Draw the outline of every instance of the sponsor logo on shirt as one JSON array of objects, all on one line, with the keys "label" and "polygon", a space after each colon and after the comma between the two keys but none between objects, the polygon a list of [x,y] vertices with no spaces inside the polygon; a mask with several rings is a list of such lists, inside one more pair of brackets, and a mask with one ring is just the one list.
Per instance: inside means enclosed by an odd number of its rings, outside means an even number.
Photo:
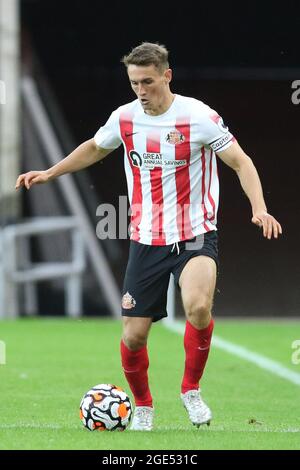
[{"label": "sponsor logo on shirt", "polygon": [[142,167],[142,159],[138,152],[134,151],[136,150],[132,150],[129,152],[129,156],[131,160],[133,166],[138,167]]},{"label": "sponsor logo on shirt", "polygon": [[185,140],[185,138],[183,134],[176,130],[174,130],[167,134],[166,138],[166,142],[170,143],[168,144],[178,145],[184,142]]},{"label": "sponsor logo on shirt", "polygon": [[146,169],[151,170],[155,168],[174,168],[183,166],[187,164],[187,162],[185,159],[179,160],[172,160],[168,159],[168,160],[164,159],[162,153],[145,153],[141,156],[135,150],[131,150],[129,153],[130,158],[133,166]]},{"label": "sponsor logo on shirt", "polygon": [[125,132],[125,137],[127,138],[136,134],[138,134],[138,132]]}]

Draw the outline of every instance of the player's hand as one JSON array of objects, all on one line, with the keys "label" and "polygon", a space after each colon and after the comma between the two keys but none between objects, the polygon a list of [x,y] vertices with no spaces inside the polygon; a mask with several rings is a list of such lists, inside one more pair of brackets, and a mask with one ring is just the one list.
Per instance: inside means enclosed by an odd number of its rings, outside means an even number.
[{"label": "player's hand", "polygon": [[282,228],[279,222],[271,215],[266,212],[259,212],[254,214],[253,213],[252,222],[254,224],[262,228],[263,230],[263,236],[266,238],[271,239],[273,235],[274,239],[279,237],[277,236],[282,234]]},{"label": "player's hand", "polygon": [[46,183],[49,179],[49,177],[46,171],[31,171],[24,174],[21,174],[17,179],[15,189],[19,189],[19,188],[24,186],[25,187],[29,190],[33,184],[41,184]]}]

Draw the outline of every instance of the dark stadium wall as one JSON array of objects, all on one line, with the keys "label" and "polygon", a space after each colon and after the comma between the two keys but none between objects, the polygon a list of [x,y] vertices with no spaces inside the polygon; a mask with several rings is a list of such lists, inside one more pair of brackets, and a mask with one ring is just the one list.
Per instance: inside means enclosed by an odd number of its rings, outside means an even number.
[{"label": "dark stadium wall", "polygon": [[[174,8],[162,3],[158,11],[152,3],[150,17],[145,19],[145,11],[140,6],[135,9],[135,3],[82,1],[69,2],[24,0],[22,4],[23,30],[30,36],[40,61],[52,85],[74,137],[78,143],[91,137],[116,107],[134,98],[129,86],[125,70],[119,65],[120,57],[143,40],[159,41],[166,44],[171,51],[171,64],[174,69],[173,92],[193,96],[206,102],[220,113],[243,148],[253,159],[261,177],[269,211],[282,223],[284,234],[280,240],[267,241],[251,222],[250,206],[239,185],[238,179],[232,170],[219,163],[221,190],[219,217],[220,268],[215,305],[216,313],[222,315],[284,316],[298,315],[300,308],[300,275],[298,237],[300,205],[297,191],[300,162],[298,153],[300,106],[292,103],[291,79],[279,80],[276,75],[268,80],[247,80],[246,71],[241,79],[216,79],[228,68],[256,68],[258,78],[260,68],[276,67],[282,70],[299,70],[300,65],[296,46],[299,42],[299,17],[287,11],[277,11],[277,5],[272,3],[273,13],[266,24],[266,10],[257,15],[254,3],[242,5],[243,10],[230,10],[231,3],[226,4],[228,22],[218,21],[216,28],[212,10],[202,7],[196,16],[191,11]],[[104,162],[89,169],[96,189],[105,201],[117,204],[119,195],[127,193],[123,170],[122,151],[118,150],[107,158]],[[215,79],[203,80],[196,72],[199,67],[215,67]],[[124,251],[128,250],[128,240],[123,245]],[[248,22],[240,22],[247,16]]]}]

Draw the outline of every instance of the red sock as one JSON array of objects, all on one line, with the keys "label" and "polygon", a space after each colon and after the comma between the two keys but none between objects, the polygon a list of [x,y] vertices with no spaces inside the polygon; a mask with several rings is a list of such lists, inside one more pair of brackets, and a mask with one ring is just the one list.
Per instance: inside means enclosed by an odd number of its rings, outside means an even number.
[{"label": "red sock", "polygon": [[148,374],[147,372],[149,364],[147,346],[142,347],[139,351],[131,351],[122,340],[121,343],[121,356],[124,373],[134,397],[136,406],[152,406],[152,398],[149,387],[148,380]]},{"label": "red sock", "polygon": [[186,358],[185,361],[185,367],[183,379],[181,387],[181,392],[184,393],[190,390],[194,390],[199,388],[199,381],[202,376],[208,356],[210,347],[214,323],[212,318],[209,324],[205,329],[198,330],[190,322],[186,321],[186,326],[184,338],[184,345]]}]

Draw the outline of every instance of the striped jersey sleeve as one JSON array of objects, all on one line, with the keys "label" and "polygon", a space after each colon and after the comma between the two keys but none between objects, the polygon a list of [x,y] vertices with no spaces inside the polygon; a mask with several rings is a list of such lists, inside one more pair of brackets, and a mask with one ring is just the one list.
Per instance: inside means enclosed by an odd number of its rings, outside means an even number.
[{"label": "striped jersey sleeve", "polygon": [[225,150],[230,147],[235,140],[233,136],[230,132],[228,128],[224,123],[222,117],[215,111],[207,106],[207,111],[202,117],[199,123],[200,128],[201,140],[204,145],[209,147],[215,152],[220,152]]},{"label": "striped jersey sleeve", "polygon": [[97,132],[94,137],[97,146],[101,148],[108,149],[115,149],[119,147],[122,142],[120,134],[119,119],[119,110],[115,110],[110,116],[108,120]]}]

